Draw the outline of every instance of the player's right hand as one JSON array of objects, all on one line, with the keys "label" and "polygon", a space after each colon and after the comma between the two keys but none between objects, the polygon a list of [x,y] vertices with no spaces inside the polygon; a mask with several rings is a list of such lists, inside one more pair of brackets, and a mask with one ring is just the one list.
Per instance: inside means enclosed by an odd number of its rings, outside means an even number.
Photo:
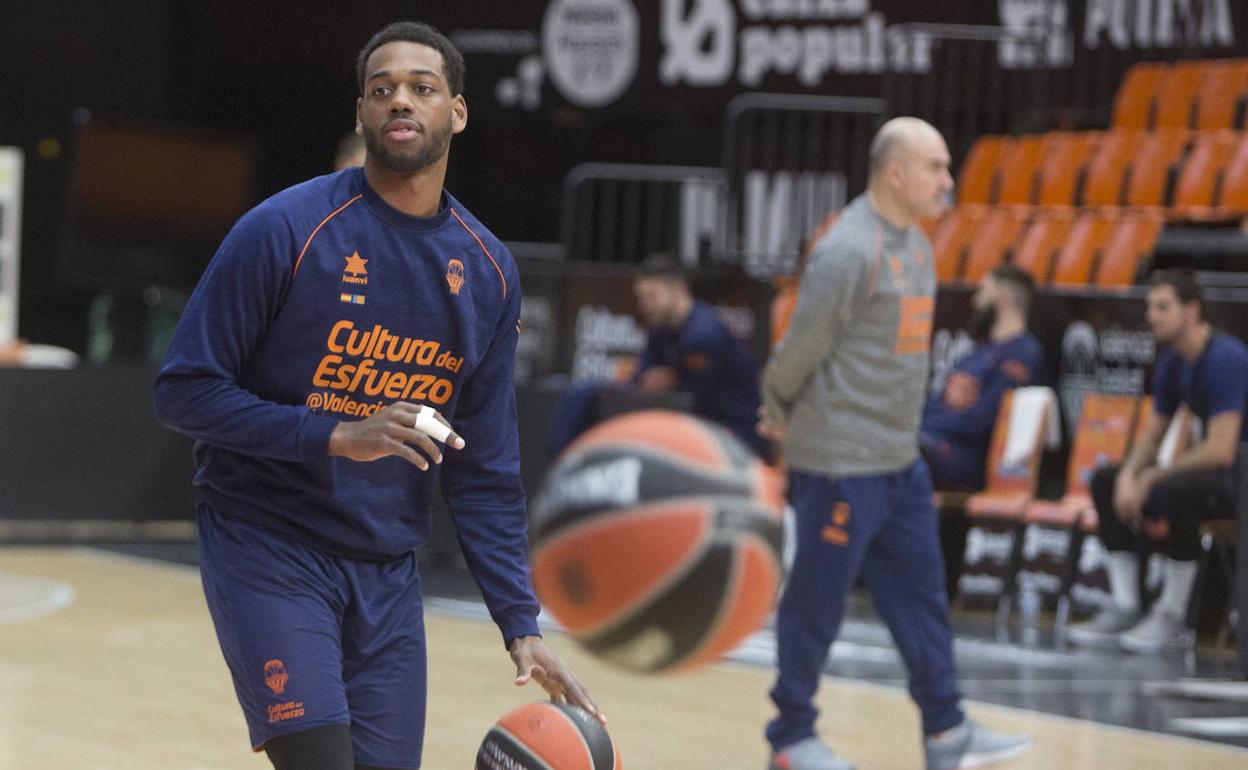
[{"label": "player's right hand", "polygon": [[[330,435],[328,455],[341,456],[356,461],[367,462],[391,456],[402,457],[421,470],[428,470],[431,462],[440,464],[444,454],[431,436],[415,427],[421,406],[410,402],[394,402],[361,421],[340,421]],[[461,449],[465,441],[452,429],[445,442],[447,447]],[[451,425],[435,409],[433,417],[449,429]]]}]

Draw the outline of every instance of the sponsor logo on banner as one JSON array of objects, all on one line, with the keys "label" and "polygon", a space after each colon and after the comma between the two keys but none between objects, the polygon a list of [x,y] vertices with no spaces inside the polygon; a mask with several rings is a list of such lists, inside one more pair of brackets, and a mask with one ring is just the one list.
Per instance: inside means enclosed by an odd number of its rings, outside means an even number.
[{"label": "sponsor logo on banner", "polygon": [[1114,328],[1097,331],[1086,321],[1076,321],[1067,326],[1062,341],[1061,375],[1058,385],[1058,392],[1067,425],[1068,435],[1072,435],[1079,419],[1084,396],[1090,392],[1132,395],[1138,395],[1144,391],[1146,371],[1155,358],[1155,341],[1150,332]]},{"label": "sponsor logo on banner", "polygon": [[646,343],[646,334],[631,314],[614,312],[605,306],[597,305],[582,305],[576,314],[574,350],[571,375],[573,382],[623,379],[630,371]]},{"label": "sponsor logo on banner", "polygon": [[640,35],[637,11],[630,0],[555,0],[548,6],[543,23],[542,38],[545,61],[552,83],[569,102],[582,107],[600,107],[612,103],[630,86],[637,72],[640,42]]},{"label": "sponsor logo on banner", "polygon": [[928,32],[911,27],[887,25],[883,14],[872,10],[870,0],[849,0],[796,3],[785,0],[739,0],[736,9],[730,0],[662,0],[660,22],[663,52],[659,65],[659,78],[665,85],[723,86],[733,79],[742,86],[756,88],[768,77],[792,78],[805,88],[819,87],[836,75],[931,71],[933,39]]},{"label": "sponsor logo on banner", "polygon": [[1073,38],[1069,25],[1069,12],[1067,0],[999,0],[998,9],[1001,23],[1010,35],[998,43],[998,62],[1003,69],[1027,69],[1041,67],[1069,67],[1073,60]]},{"label": "sponsor logo on banner", "polygon": [[[1225,47],[1233,46],[1236,42],[1231,0],[1088,0],[1084,26],[1083,45],[1092,50],[1104,44],[1122,50],[1137,48],[1181,49]],[[1242,0],[1233,0],[1240,5],[1242,14]]]}]

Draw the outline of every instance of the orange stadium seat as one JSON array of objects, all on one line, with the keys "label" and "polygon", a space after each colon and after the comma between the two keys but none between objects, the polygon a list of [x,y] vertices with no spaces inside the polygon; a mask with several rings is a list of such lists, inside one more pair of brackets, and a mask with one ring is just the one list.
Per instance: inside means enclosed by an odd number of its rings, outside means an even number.
[{"label": "orange stadium seat", "polygon": [[1123,184],[1127,165],[1145,133],[1138,129],[1122,128],[1106,132],[1098,144],[1096,153],[1092,156],[1087,167],[1079,201],[1084,205],[1121,205]]},{"label": "orange stadium seat", "polygon": [[1207,69],[1196,98],[1196,114],[1195,127],[1199,129],[1248,128],[1244,123],[1243,106],[1248,99],[1248,59],[1231,59],[1207,62]]},{"label": "orange stadium seat", "polygon": [[1102,208],[1082,210],[1071,226],[1068,237],[1057,256],[1051,283],[1055,286],[1070,287],[1087,287],[1097,260],[1118,219],[1117,209]]},{"label": "orange stadium seat", "polygon": [[1019,241],[1010,262],[1029,273],[1038,284],[1047,283],[1054,263],[1054,257],[1068,239],[1074,216],[1074,209],[1070,207],[1053,207],[1039,209],[1037,213]]},{"label": "orange stadium seat", "polygon": [[1134,284],[1141,265],[1150,254],[1163,225],[1163,217],[1159,209],[1139,209],[1126,212],[1105,243],[1093,283],[1100,287],[1122,287]]},{"label": "orange stadium seat", "polygon": [[1164,73],[1157,85],[1153,103],[1153,117],[1152,128],[1169,127],[1188,128],[1192,126],[1194,118],[1194,104],[1198,91],[1208,67],[1208,63],[1200,60],[1175,61]]},{"label": "orange stadium seat", "polygon": [[1239,132],[1228,130],[1198,132],[1192,149],[1184,163],[1175,188],[1171,209],[1171,216],[1195,216],[1208,215],[1214,204],[1214,194],[1226,171],[1227,166],[1239,143],[1241,136]]},{"label": "orange stadium seat", "polygon": [[1006,253],[1017,241],[1031,213],[1030,207],[1020,206],[998,206],[992,208],[986,215],[970,243],[965,266],[961,278],[969,282],[977,282],[988,272],[1003,262]]},{"label": "orange stadium seat", "polygon": [[1029,204],[1034,203],[1037,175],[1045,154],[1045,136],[1040,135],[1017,136],[1011,146],[1004,152],[1000,161],[999,170],[998,192],[996,202],[1002,204]]},{"label": "orange stadium seat", "polygon": [[978,235],[980,224],[990,207],[972,204],[965,204],[957,206],[944,214],[938,222],[931,237],[936,271],[938,280],[946,282],[956,280],[961,277],[968,247]]},{"label": "orange stadium seat", "polygon": [[1155,92],[1167,68],[1164,63],[1152,62],[1137,62],[1127,72],[1117,92],[1113,112],[1112,126],[1116,127],[1141,129],[1151,127],[1152,108]]},{"label": "orange stadium seat", "polygon": [[1191,136],[1187,129],[1167,127],[1146,133],[1136,148],[1129,170],[1124,197],[1125,204],[1129,206],[1160,206],[1166,203],[1172,173],[1177,162],[1181,157]]},{"label": "orange stadium seat", "polygon": [[1226,167],[1216,204],[1218,211],[1223,214],[1233,215],[1248,214],[1248,133],[1244,133]]},{"label": "orange stadium seat", "polygon": [[1013,141],[1011,137],[998,135],[986,135],[978,138],[962,165],[957,184],[957,199],[959,203],[972,203],[985,204],[995,202],[997,171],[1003,154]]},{"label": "orange stadium seat", "polygon": [[1095,131],[1079,132],[1052,132],[1046,136],[1044,157],[1039,172],[1038,203],[1042,205],[1071,205],[1075,203],[1079,178],[1102,134]]}]

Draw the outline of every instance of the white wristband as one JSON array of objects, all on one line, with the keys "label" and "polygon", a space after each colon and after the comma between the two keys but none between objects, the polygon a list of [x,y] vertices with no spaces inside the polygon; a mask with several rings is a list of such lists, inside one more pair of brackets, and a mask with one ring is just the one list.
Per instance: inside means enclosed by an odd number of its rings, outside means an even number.
[{"label": "white wristband", "polygon": [[439,442],[445,442],[451,432],[451,428],[438,419],[436,410],[422,403],[419,408],[414,427]]}]

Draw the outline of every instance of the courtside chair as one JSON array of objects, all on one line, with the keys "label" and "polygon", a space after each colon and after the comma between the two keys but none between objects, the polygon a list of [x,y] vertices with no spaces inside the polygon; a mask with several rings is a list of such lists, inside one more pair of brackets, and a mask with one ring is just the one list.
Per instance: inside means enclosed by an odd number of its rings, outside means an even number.
[{"label": "courtside chair", "polygon": [[[1136,396],[1091,392],[1084,397],[1067,468],[1065,494],[1059,500],[1034,500],[1027,504],[1023,517],[1026,537],[1032,528],[1059,531],[1066,541],[1065,553],[1057,557],[1054,564],[1057,579],[1055,633],[1059,646],[1063,645],[1071,608],[1071,591],[1076,578],[1085,533],[1083,523],[1085,515],[1094,509],[1090,486],[1092,475],[1102,467],[1121,463],[1130,441],[1136,419],[1138,400]],[[1045,541],[1044,537],[1036,537],[1037,542]]]},{"label": "courtside chair", "polygon": [[1001,401],[990,445],[985,489],[968,497],[965,506],[969,524],[963,571],[959,578],[959,595],[986,597],[995,593],[997,637],[1002,640],[1008,639],[1008,621],[1021,558],[1023,517],[1027,504],[1036,497],[1041,459],[1046,446],[1056,446],[1061,437],[1054,435],[1057,405],[1055,393],[1048,387],[1032,386],[1007,391]]}]

